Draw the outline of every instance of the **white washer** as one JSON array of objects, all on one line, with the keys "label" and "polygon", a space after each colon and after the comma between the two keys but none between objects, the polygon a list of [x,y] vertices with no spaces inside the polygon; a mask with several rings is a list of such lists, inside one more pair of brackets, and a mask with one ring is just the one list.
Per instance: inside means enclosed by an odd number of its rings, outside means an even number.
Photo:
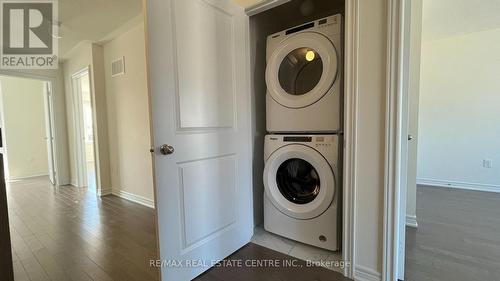
[{"label": "white washer", "polygon": [[342,58],[341,35],[342,19],[340,14],[338,14],[270,35],[267,39],[266,59],[267,63],[266,76],[267,93],[266,95],[267,131],[276,133],[283,132],[336,132],[341,130],[342,77]]},{"label": "white washer", "polygon": [[339,137],[335,135],[267,135],[265,139],[265,166],[263,178],[265,188],[264,201],[264,228],[268,231],[304,243],[334,251],[339,250],[339,224],[338,209],[340,193],[340,188],[338,180],[339,150]]}]

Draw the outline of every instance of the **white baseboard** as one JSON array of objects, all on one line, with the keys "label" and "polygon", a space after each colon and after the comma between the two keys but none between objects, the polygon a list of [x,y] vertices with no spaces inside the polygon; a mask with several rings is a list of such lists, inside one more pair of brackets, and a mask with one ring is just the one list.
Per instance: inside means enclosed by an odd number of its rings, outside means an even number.
[{"label": "white baseboard", "polygon": [[357,281],[380,281],[381,279],[381,273],[378,272],[368,268],[361,266],[355,266],[354,275],[354,280]]},{"label": "white baseboard", "polygon": [[108,195],[113,193],[113,192],[112,188],[100,188],[102,189],[98,189],[97,194],[99,196],[103,196]]},{"label": "white baseboard", "polygon": [[148,198],[124,191],[116,189],[112,189],[112,194],[127,200],[140,204],[147,207],[155,209],[154,208],[154,201]]},{"label": "white baseboard", "polygon": [[416,215],[406,215],[406,226],[412,227],[414,228],[418,228],[417,218]]},{"label": "white baseboard", "polygon": [[11,177],[5,180],[8,181],[6,182],[13,181],[26,180],[38,177],[44,177],[42,176],[48,177],[48,174],[46,173],[42,174],[40,174],[25,176],[15,177]]},{"label": "white baseboard", "polygon": [[469,190],[482,191],[489,192],[500,193],[500,185],[485,184],[455,181],[443,180],[431,179],[421,178],[417,178],[417,185],[433,186],[453,188]]}]

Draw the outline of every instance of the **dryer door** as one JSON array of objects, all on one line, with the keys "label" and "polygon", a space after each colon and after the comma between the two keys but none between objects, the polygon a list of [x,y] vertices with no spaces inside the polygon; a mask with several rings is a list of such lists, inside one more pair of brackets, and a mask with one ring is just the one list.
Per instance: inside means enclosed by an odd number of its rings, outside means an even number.
[{"label": "dryer door", "polygon": [[280,104],[286,107],[293,108],[301,108],[306,107],[320,100],[328,91],[336,80],[337,74],[337,64],[338,62],[336,50],[332,42],[322,35],[314,32],[303,32],[285,39],[280,45],[272,54],[267,62],[266,75],[266,81],[268,92],[273,99]]},{"label": "dryer door", "polygon": [[297,144],[292,144],[280,148],[271,155],[266,162],[264,173],[264,182],[266,195],[277,209],[288,216],[299,219],[310,219],[318,216],[328,209],[335,195],[335,179],[334,174],[330,166],[326,160],[319,152],[308,146]]}]

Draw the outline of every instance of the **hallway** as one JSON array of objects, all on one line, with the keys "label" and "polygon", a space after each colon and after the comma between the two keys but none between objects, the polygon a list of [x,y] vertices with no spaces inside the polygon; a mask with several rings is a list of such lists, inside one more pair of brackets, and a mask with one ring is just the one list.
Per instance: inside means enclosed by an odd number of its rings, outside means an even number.
[{"label": "hallway", "polygon": [[158,280],[158,269],[149,267],[149,259],[156,259],[156,241],[154,210],[128,201],[115,196],[106,196],[101,199],[86,188],[77,188],[69,186],[53,187],[45,176],[26,180],[7,183],[7,190],[15,276],[15,280],[154,280]]}]

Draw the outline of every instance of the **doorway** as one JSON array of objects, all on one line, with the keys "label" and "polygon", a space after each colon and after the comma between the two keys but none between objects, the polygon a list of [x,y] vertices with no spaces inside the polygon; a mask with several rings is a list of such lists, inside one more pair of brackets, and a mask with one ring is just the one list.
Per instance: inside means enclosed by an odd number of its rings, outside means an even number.
[{"label": "doorway", "polygon": [[96,163],[94,139],[94,112],[92,102],[92,97],[90,83],[89,68],[87,67],[72,75],[72,86],[74,100],[75,124],[77,141],[76,139],[76,158],[78,162],[77,181],[77,187],[87,187],[93,191],[97,191]]},{"label": "doorway", "polygon": [[1,143],[0,152],[4,155],[5,177],[6,181],[15,181],[37,177],[47,177],[52,185],[57,185],[57,161],[55,144],[54,111],[53,105],[52,82],[46,80],[8,76],[0,76],[1,100],[0,104],[1,115]]},{"label": "doorway", "polygon": [[[497,111],[499,83],[497,77],[500,58],[495,50],[500,46],[500,22],[483,27],[482,19],[494,14],[495,7],[491,4],[480,7],[467,3],[419,1],[405,1],[400,24],[403,28],[402,39],[398,47],[401,54],[401,92],[398,92],[401,103],[391,109],[391,113],[401,118],[399,123],[391,126],[390,131],[397,132],[399,137],[394,146],[400,150],[393,165],[400,180],[395,186],[395,194],[399,194],[396,201],[399,219],[393,241],[400,243],[397,252],[397,274],[400,280],[496,280],[499,275],[500,252],[498,248],[498,220],[500,197],[500,178],[494,163],[500,160],[500,151],[495,140],[500,137],[500,130]],[[463,23],[460,15],[482,15]],[[455,19],[443,15],[456,15]]]}]

